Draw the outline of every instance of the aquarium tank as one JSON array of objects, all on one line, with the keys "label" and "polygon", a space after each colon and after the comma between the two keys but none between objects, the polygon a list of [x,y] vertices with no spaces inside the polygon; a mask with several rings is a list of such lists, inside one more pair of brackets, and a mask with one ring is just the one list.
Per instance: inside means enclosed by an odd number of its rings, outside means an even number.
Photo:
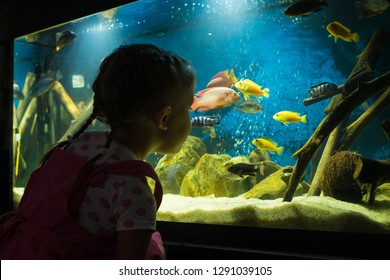
[{"label": "aquarium tank", "polygon": [[[55,143],[73,135],[88,117],[92,109],[93,92],[91,87],[102,59],[122,44],[150,43],[183,56],[193,64],[197,77],[191,115],[192,129],[180,152],[170,155],[150,154],[147,160],[155,169],[161,180],[164,191],[163,202],[157,214],[158,221],[263,228],[297,229],[336,232],[390,233],[390,9],[388,0],[335,1],[275,0],[139,0],[18,37],[14,40],[13,181],[14,197],[20,198],[29,177],[41,158]],[[104,124],[94,121],[89,130],[107,130]]]}]

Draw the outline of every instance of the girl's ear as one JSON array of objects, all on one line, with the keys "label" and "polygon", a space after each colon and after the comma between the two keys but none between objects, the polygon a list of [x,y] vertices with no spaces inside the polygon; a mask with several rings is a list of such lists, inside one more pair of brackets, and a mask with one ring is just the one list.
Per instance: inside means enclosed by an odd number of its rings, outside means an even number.
[{"label": "girl's ear", "polygon": [[155,123],[158,127],[159,128],[163,130],[167,130],[168,128],[167,121],[170,114],[172,110],[170,105],[167,105],[160,108],[160,109],[156,111],[155,118]]}]

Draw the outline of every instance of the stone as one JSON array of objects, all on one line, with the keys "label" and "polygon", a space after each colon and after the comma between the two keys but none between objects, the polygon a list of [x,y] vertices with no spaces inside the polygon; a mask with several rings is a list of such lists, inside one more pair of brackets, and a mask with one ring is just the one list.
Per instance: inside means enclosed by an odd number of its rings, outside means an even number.
[{"label": "stone", "polygon": [[190,135],[187,139],[183,144],[181,150],[177,153],[173,155],[164,155],[159,161],[156,166],[155,170],[159,177],[165,194],[171,193],[172,194],[179,194],[181,186],[182,181],[187,172],[193,168],[200,159],[202,155],[206,153],[206,148],[204,144],[200,138]]},{"label": "stone", "polygon": [[203,196],[214,194],[215,183],[220,180],[223,180],[225,172],[221,171],[222,164],[231,158],[228,154],[209,154],[205,153],[199,160],[195,167],[186,174],[182,182],[180,194],[184,196],[190,196],[194,197]]},{"label": "stone", "polygon": [[[256,198],[266,200],[276,199],[279,198],[283,198],[286,191],[287,191],[289,179],[290,179],[293,168],[292,166],[285,166],[269,175],[269,176],[262,180],[257,184],[250,190],[243,195],[244,198]],[[307,184],[303,184],[299,183],[295,195],[297,196],[301,195],[307,192],[309,188]]]}]

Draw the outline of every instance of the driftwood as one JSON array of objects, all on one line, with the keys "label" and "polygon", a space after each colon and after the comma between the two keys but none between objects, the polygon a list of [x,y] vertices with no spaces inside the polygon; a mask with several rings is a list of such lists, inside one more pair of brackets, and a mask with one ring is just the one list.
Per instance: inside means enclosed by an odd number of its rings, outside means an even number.
[{"label": "driftwood", "polygon": [[[62,106],[72,119],[76,119],[80,114],[79,110],[65,89],[60,82],[56,81],[51,88],[51,89],[40,96],[32,97],[28,95],[28,93],[35,81],[35,75],[32,73],[28,73],[23,91],[25,99],[20,101],[18,108],[16,112],[16,116],[20,121],[18,129],[21,134],[20,158],[25,160],[25,162],[33,163],[36,157],[40,157],[46,151],[58,140],[58,125],[62,118],[60,108]],[[19,165],[20,176],[30,167],[25,165]],[[52,115],[56,112],[56,116]],[[59,108],[53,108],[57,106]]]},{"label": "driftwood", "polygon": [[[284,197],[283,201],[291,201],[300,180],[305,170],[313,155],[321,144],[343,120],[347,118],[354,109],[371,96],[375,94],[383,91],[390,87],[390,71],[366,83],[355,81],[357,88],[342,98],[338,94],[331,99],[338,102],[332,104],[333,109],[323,120],[310,138],[301,149],[294,153],[293,156],[297,156],[297,161],[289,182],[289,187]],[[373,35],[365,50],[359,55],[358,62],[352,72],[351,79],[363,67],[368,63],[371,69],[375,66],[385,46],[390,38],[390,34],[382,30],[376,30]],[[326,148],[321,159],[325,161],[317,166],[325,166],[337,144],[340,132],[336,131],[334,136],[329,138],[333,141],[326,144],[331,145],[330,148]],[[319,185],[313,187],[308,193],[313,194],[318,193]],[[318,167],[317,172],[321,174],[323,173]],[[348,86],[353,89],[352,83]]]},{"label": "driftwood", "polygon": [[[353,69],[349,78],[344,84],[338,87],[342,89],[343,93],[335,96],[329,103],[325,110],[325,114],[329,114],[334,108],[344,97],[349,95],[357,86],[357,82],[362,81],[366,81],[370,79],[373,70],[385,46],[390,41],[390,34],[381,30],[376,30],[364,50],[358,57],[357,63]],[[320,184],[319,186],[320,178],[323,176],[324,168],[335,150],[347,149],[354,139],[348,139],[349,143],[344,143],[343,149],[337,147],[340,145],[341,139],[344,134],[345,125],[349,116],[349,114],[344,117],[344,122],[339,125],[331,132],[323,153],[322,153],[320,161],[314,175],[308,195],[316,195],[320,194]]]},{"label": "driftwood", "polygon": [[[30,101],[28,106],[19,124],[19,130],[21,133],[21,140],[25,142],[25,139],[30,139],[33,132],[34,131],[33,126],[36,114],[37,108],[37,104],[36,99],[34,99]],[[32,150],[31,149],[27,147],[30,145],[22,145],[22,151],[21,151],[23,155],[27,152]],[[27,142],[31,145],[34,144],[30,141]]]},{"label": "driftwood", "polygon": [[333,153],[333,151],[337,149],[338,141],[338,139],[340,139],[342,131],[343,124],[344,122],[345,124],[346,120],[345,118],[342,123],[335,128],[329,136],[328,140],[323,151],[320,159],[316,168],[316,171],[311,182],[310,183],[311,186],[308,192],[308,195],[311,196],[315,195],[319,195],[321,191],[320,186],[322,175],[328,162],[330,157]]},{"label": "driftwood", "polygon": [[67,130],[59,140],[60,141],[66,141],[68,136],[73,136],[87,120],[91,115],[93,111],[93,102],[91,101],[87,106],[76,119],[72,120],[70,125]]},{"label": "driftwood", "polygon": [[[351,146],[363,129],[367,126],[370,121],[374,118],[383,110],[389,105],[390,101],[390,86],[376,101],[372,106],[355,121],[346,128],[345,129],[343,124],[338,125],[332,132],[329,137],[325,148],[317,168],[314,176],[311,182],[311,187],[307,195],[320,195],[320,190],[319,185],[321,176],[322,176],[324,168],[333,152],[336,150],[342,151],[343,150],[347,150]],[[345,117],[344,122],[348,121]],[[341,137],[343,139],[340,141]]]},{"label": "driftwood", "polygon": [[18,105],[17,112],[17,118],[18,120],[22,120],[23,116],[24,116],[27,109],[32,99],[32,98],[28,96],[28,93],[32,85],[34,84],[35,80],[35,74],[30,72],[28,72],[26,77],[23,89],[23,95],[26,97],[22,100],[20,100]]},{"label": "driftwood", "polygon": [[388,141],[390,142],[390,119],[386,119],[382,121],[381,124],[382,129]]},{"label": "driftwood", "polygon": [[375,117],[390,104],[390,85],[385,92],[380,96],[372,106],[368,108],[366,112],[365,112],[355,121],[346,128],[345,137],[344,135],[343,141],[340,146],[338,150],[344,150],[348,149],[356,138],[368,123]]},{"label": "driftwood", "polygon": [[[356,72],[352,71],[352,74],[344,84],[340,85],[332,91],[323,93],[316,96],[312,96],[302,101],[305,106],[310,105],[329,98],[333,96],[341,94],[346,96],[356,89],[357,82],[362,81],[369,80],[373,71],[371,67],[367,62],[362,65],[361,61],[358,61],[356,69],[358,69]],[[331,110],[329,108],[324,111],[327,113]]]},{"label": "driftwood", "polygon": [[380,161],[360,157],[356,164],[356,168],[353,177],[358,184],[362,194],[362,202],[368,204],[372,204],[374,200],[375,196],[375,192],[376,188],[385,182],[390,182],[390,160],[378,160]]},{"label": "driftwood", "polygon": [[80,114],[80,113],[77,107],[61,83],[57,81],[58,82],[55,82],[52,88],[52,91],[55,91],[57,95],[55,96],[57,96],[64,107],[73,119],[76,119]]},{"label": "driftwood", "polygon": [[348,115],[358,106],[369,97],[390,87],[390,71],[369,82],[363,83],[359,83],[358,88],[349,96],[341,101],[330,114],[327,115],[323,120],[310,138],[301,149],[294,153],[292,156],[297,156],[297,161],[292,173],[289,183],[289,188],[284,197],[284,201],[291,201],[302,175],[303,175],[307,166],[313,155],[320,145],[328,136],[341,122]]}]

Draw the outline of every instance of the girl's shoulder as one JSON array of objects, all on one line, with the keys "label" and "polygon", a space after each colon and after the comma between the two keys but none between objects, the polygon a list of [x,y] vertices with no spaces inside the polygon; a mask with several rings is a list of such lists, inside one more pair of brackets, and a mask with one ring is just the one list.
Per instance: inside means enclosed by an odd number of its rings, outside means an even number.
[{"label": "girl's shoulder", "polygon": [[104,147],[107,140],[107,136],[106,132],[102,132],[88,131],[90,132],[85,132],[76,138],[72,139],[71,143],[67,149],[71,153],[79,156],[91,158],[95,156],[100,153],[104,153],[105,147]]},{"label": "girl's shoulder", "polygon": [[86,142],[101,143],[105,144],[105,143],[107,140],[108,135],[107,132],[99,131],[87,131],[85,132],[84,132],[78,137],[73,140],[76,142]]}]

